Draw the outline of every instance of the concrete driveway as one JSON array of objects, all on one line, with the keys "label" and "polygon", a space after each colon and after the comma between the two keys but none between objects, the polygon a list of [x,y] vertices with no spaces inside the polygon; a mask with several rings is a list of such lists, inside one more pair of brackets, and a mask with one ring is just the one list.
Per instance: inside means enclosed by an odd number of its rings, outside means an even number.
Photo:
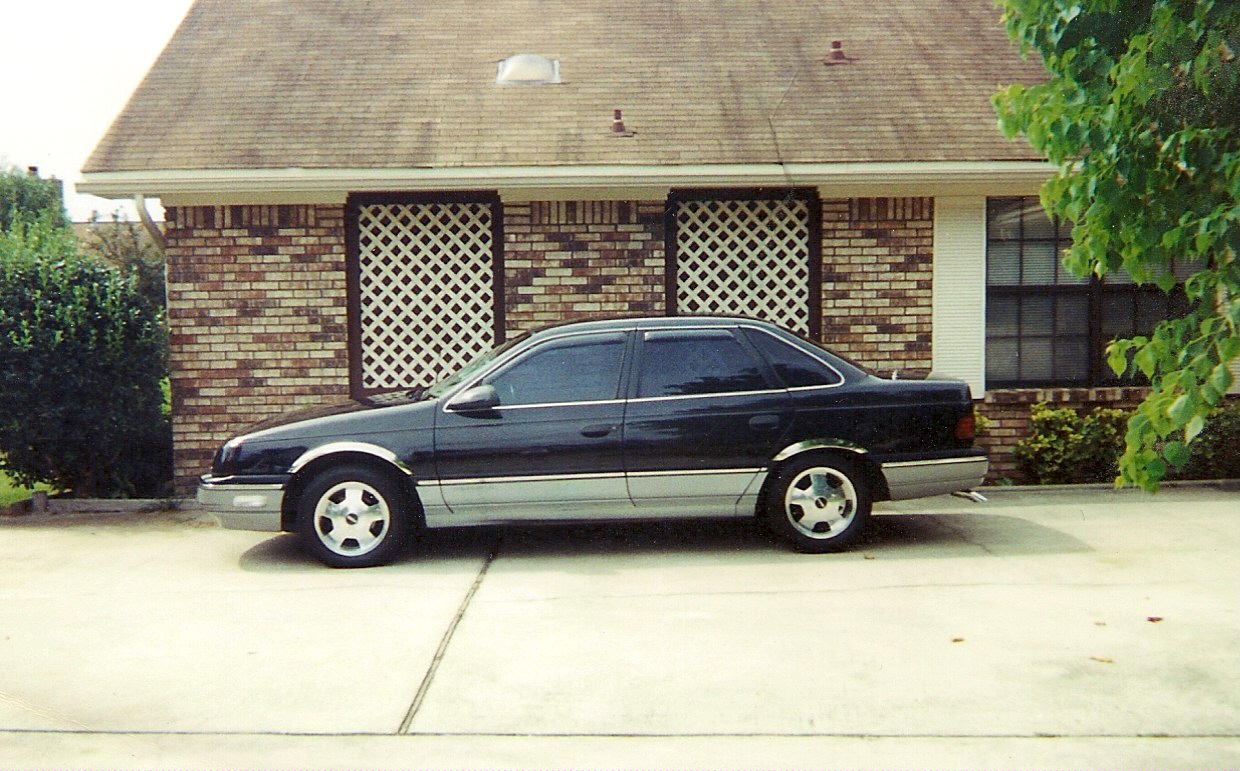
[{"label": "concrete driveway", "polygon": [[0,767],[489,768],[901,768],[1004,767],[1219,768],[1240,766],[1240,491],[1200,486],[1146,494],[1089,490],[1000,490],[984,505],[944,497],[883,507],[866,542],[848,554],[804,557],[768,543],[750,524],[737,522],[437,531],[396,565],[361,571],[327,570],[301,556],[292,537],[230,532],[193,513],[0,518]]}]

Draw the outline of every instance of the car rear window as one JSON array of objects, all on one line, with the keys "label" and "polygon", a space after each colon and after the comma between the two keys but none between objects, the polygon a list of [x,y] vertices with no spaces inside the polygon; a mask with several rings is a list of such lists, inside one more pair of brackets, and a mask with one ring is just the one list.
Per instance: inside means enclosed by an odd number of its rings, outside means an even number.
[{"label": "car rear window", "polygon": [[824,362],[799,349],[764,332],[749,329],[748,334],[749,339],[768,361],[784,385],[789,388],[824,386],[836,385],[844,381],[842,376],[833,368]]}]

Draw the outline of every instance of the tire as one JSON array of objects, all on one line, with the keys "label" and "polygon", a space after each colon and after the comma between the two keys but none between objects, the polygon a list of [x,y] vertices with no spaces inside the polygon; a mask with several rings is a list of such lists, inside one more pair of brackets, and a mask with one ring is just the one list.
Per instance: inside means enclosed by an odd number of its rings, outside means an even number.
[{"label": "tire", "polygon": [[347,568],[376,566],[390,561],[404,545],[411,531],[411,508],[398,482],[390,475],[365,466],[351,465],[326,470],[310,480],[299,499],[296,530],[307,553],[330,566]]},{"label": "tire", "polygon": [[765,517],[767,527],[776,537],[801,552],[820,553],[839,551],[855,543],[866,527],[871,511],[872,495],[865,477],[854,463],[847,459],[829,455],[812,455],[794,460],[779,469],[767,497]]}]

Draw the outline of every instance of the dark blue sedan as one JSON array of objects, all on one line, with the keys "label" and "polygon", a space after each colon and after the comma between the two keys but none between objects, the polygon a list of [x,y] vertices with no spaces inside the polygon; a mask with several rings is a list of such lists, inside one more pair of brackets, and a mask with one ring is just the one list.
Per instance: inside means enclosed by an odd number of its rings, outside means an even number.
[{"label": "dark blue sedan", "polygon": [[872,503],[964,491],[979,484],[988,470],[985,453],[973,447],[974,409],[967,384],[952,380],[885,380],[777,326],[749,319],[680,317],[577,322],[547,329],[515,339],[430,389],[396,392],[292,414],[254,426],[223,445],[199,488],[199,500],[231,528],[297,532],[309,552],[330,566],[351,567],[386,563],[424,527],[530,522],[758,516],[775,535],[802,552],[832,552],[855,542],[868,521]]}]

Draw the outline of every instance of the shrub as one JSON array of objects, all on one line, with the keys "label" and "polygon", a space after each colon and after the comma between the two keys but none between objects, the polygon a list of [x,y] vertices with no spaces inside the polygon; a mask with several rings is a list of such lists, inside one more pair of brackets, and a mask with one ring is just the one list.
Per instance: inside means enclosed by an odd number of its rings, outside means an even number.
[{"label": "shrub", "polygon": [[1121,410],[1100,408],[1083,415],[1070,408],[1053,408],[1041,403],[1031,406],[1030,434],[1015,445],[1013,455],[1022,471],[1036,484],[1054,484],[1112,482],[1118,474],[1118,458],[1123,451],[1127,413]]},{"label": "shrub", "polygon": [[1191,455],[1184,469],[1173,474],[1172,478],[1187,479],[1240,479],[1240,401],[1234,401],[1227,405],[1216,408],[1207,418],[1205,427],[1189,446]]},{"label": "shrub", "polygon": [[82,497],[161,495],[171,475],[171,432],[167,416],[162,414],[165,336],[160,312],[143,298],[132,281],[101,261],[79,256],[71,233],[45,222],[0,233],[0,456],[3,469],[24,485],[43,482]]}]

